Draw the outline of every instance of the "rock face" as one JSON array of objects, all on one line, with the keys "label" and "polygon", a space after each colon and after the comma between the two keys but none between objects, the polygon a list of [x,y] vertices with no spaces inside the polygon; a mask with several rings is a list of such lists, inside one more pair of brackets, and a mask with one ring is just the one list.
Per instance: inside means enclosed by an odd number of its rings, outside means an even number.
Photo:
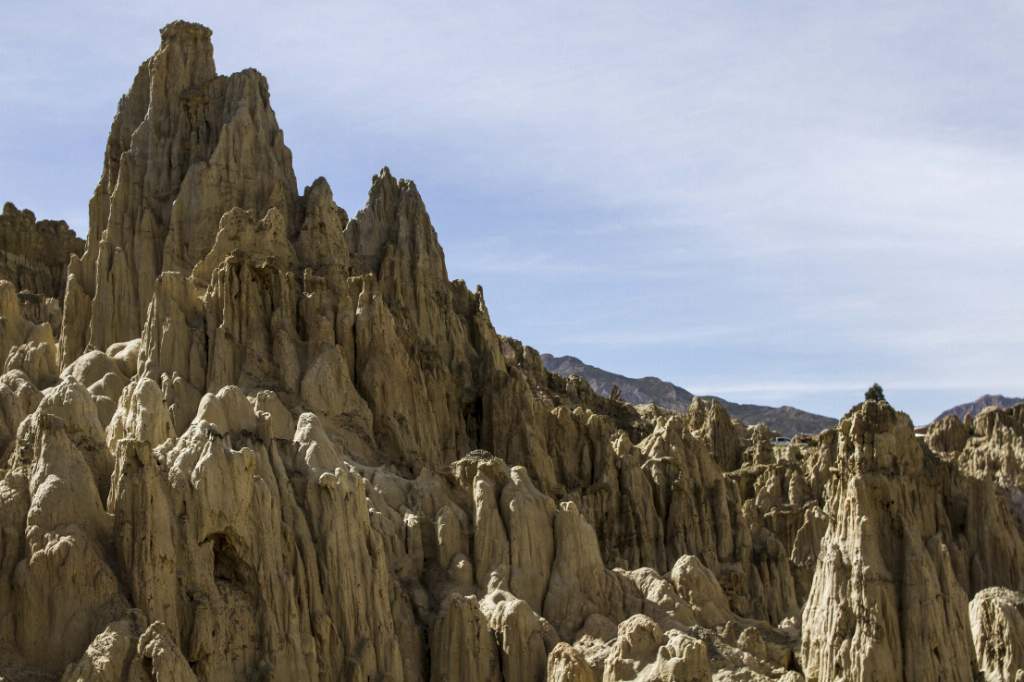
[{"label": "rock face", "polygon": [[[685,412],[694,395],[680,387],[655,377],[630,378],[587,364],[572,356],[554,356],[545,353],[542,357],[546,370],[564,376],[576,375],[585,379],[598,394],[607,397],[612,396],[614,391],[619,399],[637,405],[650,403],[669,410]],[[800,434],[814,434],[836,425],[836,419],[807,412],[790,406],[774,407],[735,403],[711,397],[722,405],[731,416],[748,425],[764,424],[782,436],[791,437]]]},{"label": "rock face", "polygon": [[743,427],[717,402],[694,397],[683,414],[633,406],[598,395],[584,380],[547,373],[536,351],[494,332],[482,292],[448,279],[438,238],[415,185],[384,169],[373,178],[366,206],[350,219],[321,178],[299,194],[263,78],[253,71],[216,76],[208,28],[177,22],[163,29],[159,51],[143,65],[115,117],[100,185],[91,205],[88,249],[69,264],[62,337],[24,315],[13,283],[0,282],[0,539],[0,678],[15,680],[606,680],[823,680],[1016,679],[1022,653],[1020,604],[1024,567],[1016,462],[1022,457],[1021,413],[993,410],[968,425],[952,420],[921,441],[906,416],[877,401],[856,406],[835,428],[778,448],[768,427]]},{"label": "rock face", "polygon": [[277,208],[292,225],[298,200],[290,155],[270,106],[267,82],[257,71],[248,70],[228,76],[216,75],[209,28],[177,21],[162,29],[160,49],[141,66],[127,94],[120,101],[108,140],[102,175],[90,203],[87,248],[81,259],[73,258],[68,273],[61,361],[66,365],[88,348],[103,350],[112,343],[139,338],[157,277],[165,270],[186,271],[192,268],[211,248],[223,213],[234,207],[251,210],[262,216],[269,208]]},{"label": "rock face", "polygon": [[[972,679],[973,671],[966,593],[957,578],[955,565],[962,568],[975,554],[968,549],[974,538],[962,536],[961,523],[974,530],[977,519],[950,519],[953,503],[945,493],[948,485],[938,471],[924,472],[924,453],[915,441],[910,420],[881,403],[869,402],[840,425],[836,463],[838,474],[828,485],[834,488],[828,496],[829,527],[819,549],[818,565],[804,612],[802,650],[805,673],[812,679],[912,680],[917,679]],[[998,518],[1007,533],[1008,550],[1016,563],[1023,549],[1011,518]],[[966,508],[954,510],[970,515],[978,505],[968,498]]]},{"label": "rock face", "polygon": [[952,414],[931,425],[925,437],[931,449],[975,478],[990,480],[1013,491],[1024,487],[1024,404],[1019,404],[1009,409],[987,408],[975,417],[970,415],[962,422]]},{"label": "rock face", "polygon": [[1024,594],[1003,588],[988,588],[976,594],[970,605],[970,621],[978,667],[985,680],[1024,680]]},{"label": "rock face", "polygon": [[84,249],[84,241],[78,238],[64,221],[44,220],[38,221],[30,210],[20,210],[8,201],[0,214],[0,279],[12,283],[18,295],[22,316],[36,323],[49,323],[55,335],[59,334],[61,321],[60,302],[64,298],[68,263],[71,256],[80,256]]},{"label": "rock face", "polygon": [[8,201],[0,214],[0,278],[12,282],[19,291],[26,290],[41,296],[62,299],[64,295],[67,265],[72,254],[80,256],[84,249],[84,241],[78,238],[64,221],[44,220],[38,221],[30,210],[20,210]]}]

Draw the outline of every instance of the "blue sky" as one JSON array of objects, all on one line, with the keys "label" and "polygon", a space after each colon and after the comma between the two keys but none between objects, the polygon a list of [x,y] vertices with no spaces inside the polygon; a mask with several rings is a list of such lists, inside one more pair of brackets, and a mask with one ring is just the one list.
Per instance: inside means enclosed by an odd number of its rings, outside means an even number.
[{"label": "blue sky", "polygon": [[200,21],[213,28],[217,68],[226,73],[253,65],[266,75],[301,187],[324,174],[350,214],[363,204],[371,175],[383,164],[418,183],[446,251],[450,275],[483,285],[495,325],[543,351],[569,355],[626,375],[657,375],[688,388],[746,402],[793,405],[837,417],[858,400],[872,381],[882,382],[891,401],[921,423],[946,407],[991,392],[1024,395],[1024,298],[1020,293],[1024,232],[1024,5],[1008,2],[545,3],[177,2],[173,11],[145,3],[5,1],[0,36],[0,198],[71,223],[82,235],[112,115],[141,61],[157,49],[159,27],[176,17]]}]

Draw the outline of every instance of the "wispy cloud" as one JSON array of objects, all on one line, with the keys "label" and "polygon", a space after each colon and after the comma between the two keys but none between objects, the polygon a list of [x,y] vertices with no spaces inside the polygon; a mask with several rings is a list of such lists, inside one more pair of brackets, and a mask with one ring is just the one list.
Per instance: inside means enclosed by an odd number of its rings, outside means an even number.
[{"label": "wispy cloud", "polygon": [[[543,350],[589,354],[584,359],[627,374],[671,376],[686,387],[759,396],[758,387],[804,407],[836,407],[823,393],[858,392],[851,377],[887,377],[905,393],[911,413],[935,408],[916,387],[933,387],[937,396],[997,384],[1023,393],[1024,298],[1019,297],[1024,177],[1024,42],[1024,10],[1008,2],[792,3],[785,6],[751,3],[482,3],[460,6],[362,2],[258,3],[258,11],[239,11],[233,4],[182,0],[172,11],[213,26],[218,64],[224,72],[254,65],[266,73],[301,183],[323,173],[350,211],[364,201],[369,175],[382,165],[416,179],[449,255],[449,272],[483,283],[498,326]],[[0,156],[0,185],[10,198],[47,216],[81,216],[99,173],[103,142],[116,101],[156,42],[156,28],[174,16],[142,2],[34,3],[17,0],[5,6],[5,30],[0,37],[0,88],[15,95],[0,111]]]},{"label": "wispy cloud", "polygon": [[592,346],[616,346],[626,351],[630,348],[656,346],[678,347],[682,345],[701,344],[732,337],[738,334],[748,331],[738,327],[717,325],[710,325],[677,330],[645,329],[623,329],[598,332],[584,332],[554,337],[553,341],[562,347],[573,346],[584,348]]}]

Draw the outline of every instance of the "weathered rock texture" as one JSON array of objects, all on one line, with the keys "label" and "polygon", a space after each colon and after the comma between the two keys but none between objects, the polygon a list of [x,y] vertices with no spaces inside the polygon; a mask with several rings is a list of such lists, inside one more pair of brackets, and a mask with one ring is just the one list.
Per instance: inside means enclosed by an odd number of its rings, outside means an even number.
[{"label": "weathered rock texture", "polygon": [[23,316],[36,323],[48,322],[55,334],[59,334],[61,317],[60,302],[64,297],[68,262],[73,255],[81,256],[85,242],[78,238],[64,221],[44,220],[38,221],[30,210],[20,210],[8,201],[0,214],[0,280],[10,281],[17,292]]},{"label": "weathered rock texture", "polygon": [[1014,458],[1021,457],[1020,411],[984,414],[969,427],[948,423],[922,443],[904,416],[885,403],[860,404],[835,429],[777,448],[767,427],[745,428],[715,402],[694,398],[683,415],[602,398],[583,380],[548,374],[537,352],[493,330],[482,292],[449,280],[436,234],[414,184],[383,170],[372,179],[367,205],[350,220],[320,178],[299,195],[263,78],[253,71],[216,76],[209,29],[177,22],[164,28],[159,51],[143,65],[114,122],[101,183],[93,200],[87,252],[70,263],[60,351],[49,327],[24,318],[11,283],[0,284],[0,457],[0,678],[16,680],[708,680],[1014,679],[1022,650],[1018,591],[1024,589],[1024,552]]},{"label": "weathered rock texture", "polygon": [[270,106],[266,80],[256,71],[248,70],[228,76],[216,75],[209,28],[177,21],[161,30],[161,48],[141,66],[128,93],[120,101],[108,140],[102,174],[90,204],[87,249],[81,259],[73,258],[68,273],[62,358],[65,365],[87,348],[101,349],[140,336],[157,276],[165,270],[188,271],[211,249],[222,214],[235,206],[262,214],[274,206],[291,225],[298,200],[290,155]]},{"label": "weathered rock texture", "polygon": [[72,254],[81,255],[84,249],[84,241],[78,238],[64,221],[46,220],[37,221],[34,214],[28,210],[20,210],[8,201],[0,214],[0,279],[11,281],[19,291],[26,290],[45,297],[61,299],[64,294],[67,265]]}]

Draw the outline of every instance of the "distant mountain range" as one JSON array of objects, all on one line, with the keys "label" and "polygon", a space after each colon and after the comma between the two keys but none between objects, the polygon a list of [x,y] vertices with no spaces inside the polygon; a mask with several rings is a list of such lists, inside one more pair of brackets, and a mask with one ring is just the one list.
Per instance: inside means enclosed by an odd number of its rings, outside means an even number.
[{"label": "distant mountain range", "polygon": [[[565,376],[574,375],[582,377],[601,395],[610,396],[613,386],[618,386],[622,400],[635,404],[652,403],[666,409],[682,412],[686,411],[694,395],[685,389],[656,377],[630,378],[585,363],[573,356],[557,356],[542,354],[544,365],[548,371]],[[736,403],[714,396],[705,396],[719,401],[731,416],[749,425],[764,423],[774,431],[788,437],[801,433],[817,433],[836,424],[837,419],[811,413],[788,406],[776,407]]]},{"label": "distant mountain range", "polygon": [[998,395],[986,394],[972,402],[961,404],[951,408],[943,412],[934,420],[938,421],[947,416],[954,415],[961,419],[965,418],[967,414],[971,414],[976,415],[985,408],[990,406],[994,406],[1005,409],[1024,402],[1024,398],[1017,398]]}]

